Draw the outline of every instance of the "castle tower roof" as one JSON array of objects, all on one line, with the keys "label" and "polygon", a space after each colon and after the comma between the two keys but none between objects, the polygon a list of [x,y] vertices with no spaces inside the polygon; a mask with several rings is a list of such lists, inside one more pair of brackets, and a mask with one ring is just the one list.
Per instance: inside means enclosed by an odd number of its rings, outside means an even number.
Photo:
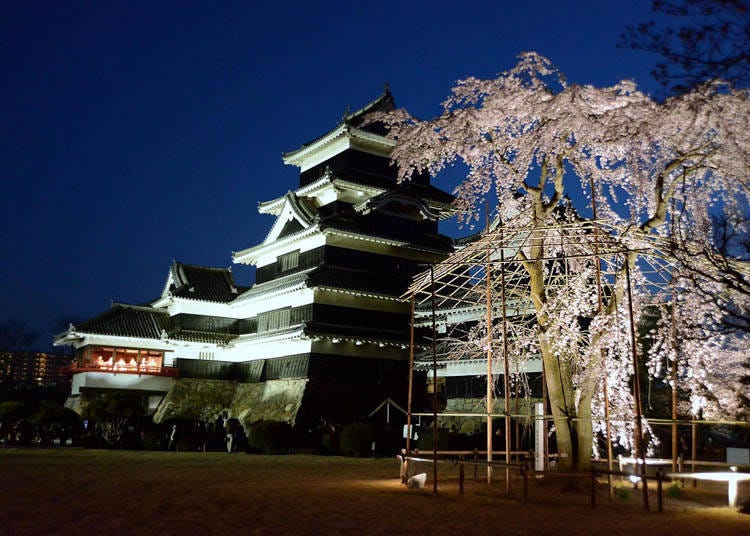
[{"label": "castle tower roof", "polygon": [[283,153],[282,158],[285,164],[298,166],[303,172],[348,149],[355,149],[368,153],[380,156],[389,156],[395,142],[385,137],[386,132],[384,126],[378,123],[365,124],[366,116],[372,113],[390,111],[395,109],[395,101],[387,85],[385,89],[380,96],[363,107],[352,113],[347,112],[332,130],[292,151]]}]

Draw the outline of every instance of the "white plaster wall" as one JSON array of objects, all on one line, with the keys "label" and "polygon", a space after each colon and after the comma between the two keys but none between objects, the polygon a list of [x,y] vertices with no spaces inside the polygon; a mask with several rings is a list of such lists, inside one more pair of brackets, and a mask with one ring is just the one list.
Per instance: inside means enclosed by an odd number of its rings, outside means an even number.
[{"label": "white plaster wall", "polygon": [[276,262],[278,256],[297,250],[304,252],[323,246],[326,242],[326,235],[321,232],[316,232],[304,238],[297,240],[292,240],[285,237],[278,241],[268,244],[267,251],[260,250],[257,254],[257,261],[255,264],[259,267],[267,265]]},{"label": "white plaster wall", "polygon": [[260,295],[255,298],[242,301],[233,305],[232,314],[232,318],[251,318],[263,312],[286,307],[296,307],[313,303],[314,297],[314,290],[309,288],[302,288],[297,290],[280,292],[272,295]]},{"label": "white plaster wall", "polygon": [[393,312],[405,314],[410,314],[410,304],[396,300],[376,297],[360,296],[353,295],[347,292],[341,292],[334,290],[315,288],[315,303],[329,304],[378,311]]},{"label": "white plaster wall", "polygon": [[174,379],[170,377],[153,376],[132,374],[121,374],[93,372],[76,373],[72,379],[72,389],[71,394],[76,395],[80,394],[80,389],[85,388],[108,389],[125,389],[160,392],[167,392],[173,385]]},{"label": "white plaster wall", "polygon": [[175,298],[172,303],[168,308],[171,317],[180,314],[189,314],[213,316],[232,318],[238,318],[231,308],[229,304],[211,302],[207,301],[187,300],[183,300],[179,298]]},{"label": "white plaster wall", "polygon": [[223,357],[217,359],[240,362],[258,359],[264,359],[280,357],[299,354],[310,353],[312,342],[308,340],[298,339],[291,339],[289,340],[264,342],[258,341],[246,344],[238,343],[235,348],[222,353]]},{"label": "white plaster wall", "polygon": [[[438,369],[438,376],[443,377],[470,376],[486,375],[487,371],[487,365],[486,361],[477,360],[479,361],[458,361],[448,362],[445,367]],[[540,373],[542,368],[540,359],[530,359],[526,361],[525,373]],[[504,374],[504,365],[501,359],[493,359],[492,370],[493,374],[500,375]]]}]

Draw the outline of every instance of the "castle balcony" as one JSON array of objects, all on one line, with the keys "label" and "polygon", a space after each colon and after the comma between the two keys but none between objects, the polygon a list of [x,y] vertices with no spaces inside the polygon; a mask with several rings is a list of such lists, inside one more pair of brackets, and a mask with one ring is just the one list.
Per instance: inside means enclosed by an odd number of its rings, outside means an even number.
[{"label": "castle balcony", "polygon": [[65,368],[64,373],[72,375],[71,390],[71,395],[77,395],[86,390],[133,390],[152,393],[156,395],[162,395],[170,390],[179,376],[177,368],[164,366],[156,367],[131,367],[114,364],[110,365],[104,365],[75,363]]},{"label": "castle balcony", "polygon": [[134,390],[157,393],[166,393],[171,387],[179,376],[178,367],[164,366],[164,351],[160,350],[111,346],[89,345],[78,349],[76,361],[61,372],[72,376],[71,394],[76,395],[82,390]]},{"label": "castle balcony", "polygon": [[121,374],[129,374],[157,376],[179,378],[179,369],[176,367],[139,365],[124,363],[120,364],[116,363],[110,364],[81,364],[75,362],[61,369],[61,374],[73,375],[87,372]]}]

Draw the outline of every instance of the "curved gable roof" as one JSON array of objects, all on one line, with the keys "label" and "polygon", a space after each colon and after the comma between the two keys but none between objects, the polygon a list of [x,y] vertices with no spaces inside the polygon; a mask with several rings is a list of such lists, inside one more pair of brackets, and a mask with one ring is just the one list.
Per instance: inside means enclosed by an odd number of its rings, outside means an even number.
[{"label": "curved gable roof", "polygon": [[84,322],[76,327],[76,332],[137,338],[160,339],[163,332],[167,332],[172,328],[169,313],[165,310],[119,303],[114,303],[112,308],[91,319]]},{"label": "curved gable roof", "polygon": [[278,239],[308,228],[313,224],[317,215],[315,210],[306,203],[298,198],[294,192],[289,191],[284,198],[284,205],[280,210],[277,219],[264,240],[262,244],[268,244]]},{"label": "curved gable roof", "polygon": [[228,303],[232,301],[249,287],[236,286],[231,270],[227,268],[216,268],[180,263],[175,261],[170,270],[168,289],[172,296],[189,299],[223,303]]}]

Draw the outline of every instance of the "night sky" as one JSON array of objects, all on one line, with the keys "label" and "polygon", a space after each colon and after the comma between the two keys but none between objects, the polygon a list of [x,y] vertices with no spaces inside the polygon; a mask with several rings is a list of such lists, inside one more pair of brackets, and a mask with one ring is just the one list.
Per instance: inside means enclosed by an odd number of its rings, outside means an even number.
[{"label": "night sky", "polygon": [[[634,79],[644,91],[658,91],[649,74],[655,58],[616,46],[626,26],[651,19],[650,1],[592,1],[382,2],[79,2],[4,1],[0,9],[2,216],[0,231],[0,322],[14,318],[43,333],[35,347],[46,349],[64,320],[85,319],[109,308],[111,300],[140,304],[159,296],[172,261],[223,267],[231,265],[231,253],[261,242],[273,222],[272,216],[257,214],[257,204],[297,187],[298,170],[282,164],[281,155],[333,128],[348,108],[354,111],[379,95],[387,81],[398,104],[423,119],[436,115],[453,82],[466,76],[490,77],[513,66],[520,51],[535,50],[549,57],[573,82],[608,85],[624,78]],[[249,284],[253,272],[234,266],[239,284]],[[456,184],[436,183],[450,191]]]}]

